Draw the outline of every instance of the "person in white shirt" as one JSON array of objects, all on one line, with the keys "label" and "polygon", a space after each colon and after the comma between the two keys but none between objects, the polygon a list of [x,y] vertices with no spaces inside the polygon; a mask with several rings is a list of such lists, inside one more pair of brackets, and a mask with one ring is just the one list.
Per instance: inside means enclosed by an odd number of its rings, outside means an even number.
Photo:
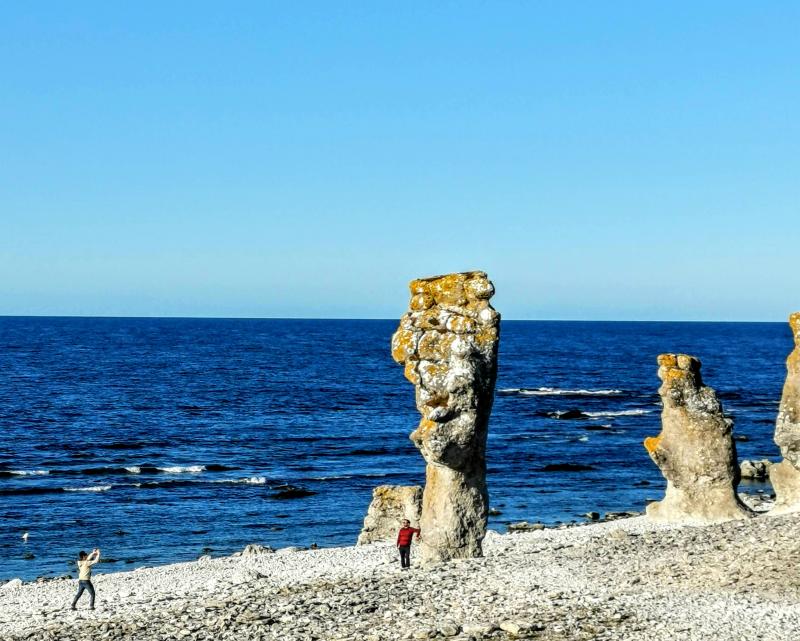
[{"label": "person in white shirt", "polygon": [[95,591],[91,580],[92,566],[98,562],[100,557],[100,549],[94,549],[91,554],[81,551],[78,558],[77,564],[79,571],[78,591],[71,605],[71,610],[76,610],[76,605],[85,590],[90,594],[90,609],[95,610]]}]

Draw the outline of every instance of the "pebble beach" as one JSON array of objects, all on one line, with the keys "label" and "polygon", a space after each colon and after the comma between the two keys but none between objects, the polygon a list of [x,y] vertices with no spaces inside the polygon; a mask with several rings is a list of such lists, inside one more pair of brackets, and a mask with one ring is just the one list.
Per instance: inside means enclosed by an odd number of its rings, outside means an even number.
[{"label": "pebble beach", "polygon": [[229,640],[378,641],[397,639],[518,639],[721,640],[758,639],[769,641],[796,639],[800,631],[800,514],[775,517],[766,516],[708,526],[667,526],[636,517],[615,521],[502,535],[489,531],[484,543],[485,557],[401,570],[392,543],[313,550],[250,548],[238,555],[95,576],[98,609],[89,612],[86,599],[75,613],[68,609],[77,582],[66,579],[0,586],[0,638],[7,640]]}]

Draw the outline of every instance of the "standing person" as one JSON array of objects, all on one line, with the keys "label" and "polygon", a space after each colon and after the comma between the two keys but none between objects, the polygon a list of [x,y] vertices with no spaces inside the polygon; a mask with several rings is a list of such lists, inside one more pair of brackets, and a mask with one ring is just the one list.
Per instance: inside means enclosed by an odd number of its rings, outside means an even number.
[{"label": "standing person", "polygon": [[71,605],[71,610],[76,610],[76,605],[85,590],[90,594],[90,609],[94,611],[95,597],[95,591],[91,580],[92,566],[98,562],[100,557],[100,550],[96,548],[88,555],[85,551],[80,551],[77,563],[79,571],[79,584],[78,591]]},{"label": "standing person", "polygon": [[402,528],[398,531],[397,547],[400,552],[401,568],[407,570],[410,566],[410,549],[413,536],[416,532],[417,540],[420,538],[420,529],[410,527],[410,521],[405,518],[402,522]]}]

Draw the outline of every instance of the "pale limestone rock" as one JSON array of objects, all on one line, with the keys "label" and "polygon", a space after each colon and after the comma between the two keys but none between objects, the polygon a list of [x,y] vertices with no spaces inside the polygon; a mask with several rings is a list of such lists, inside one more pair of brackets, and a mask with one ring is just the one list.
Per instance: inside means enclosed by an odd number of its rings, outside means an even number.
[{"label": "pale limestone rock", "polygon": [[487,434],[496,378],[500,315],[488,303],[495,289],[484,272],[466,272],[412,281],[410,306],[392,340],[392,355],[397,362],[404,365],[406,378],[416,386],[416,405],[423,418],[410,437],[426,460],[426,477],[421,520],[421,558],[424,563],[479,556],[487,522],[488,500],[485,454]]},{"label": "pale limestone rock", "polygon": [[371,502],[364,520],[364,524],[356,545],[362,545],[378,541],[394,540],[401,525],[402,520],[408,519],[414,527],[419,523],[422,503],[423,489],[419,486],[401,486],[384,485],[374,488]]},{"label": "pale limestone rock", "polygon": [[769,476],[772,463],[769,459],[764,459],[760,460],[743,460],[740,465],[740,475],[741,479],[760,480],[766,480]]},{"label": "pale limestone rock", "polygon": [[775,506],[769,513],[775,515],[800,511],[800,312],[795,312],[790,316],[789,321],[795,345],[787,360],[787,373],[778,414],[774,439],[780,448],[784,461],[773,466],[770,472],[770,479],[776,494]]},{"label": "pale limestone rock", "polygon": [[647,516],[654,520],[670,522],[717,522],[748,517],[752,513],[739,499],[736,490],[740,477],[735,445],[732,436],[733,421],[726,417],[713,389],[703,385],[700,372],[701,364],[699,360],[687,355],[665,354],[658,357],[658,374],[662,382],[659,392],[663,405],[661,434],[657,437],[646,438],[644,444],[648,452],[667,480],[665,499],[647,505]]}]

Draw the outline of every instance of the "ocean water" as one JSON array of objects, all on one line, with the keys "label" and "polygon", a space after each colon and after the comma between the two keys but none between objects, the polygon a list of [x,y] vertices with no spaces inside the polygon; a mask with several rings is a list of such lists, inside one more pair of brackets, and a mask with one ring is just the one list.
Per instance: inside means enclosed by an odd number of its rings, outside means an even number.
[{"label": "ocean water", "polygon": [[[424,462],[407,437],[418,421],[413,388],[389,355],[389,341],[397,321],[15,318],[0,318],[0,579],[74,573],[71,561],[80,549],[102,548],[106,562],[99,571],[114,571],[234,552],[246,544],[335,546],[355,543],[374,485],[424,483]],[[568,522],[588,511],[643,510],[647,499],[663,496],[664,481],[640,443],[660,431],[655,356],[676,350],[701,357],[706,384],[714,387],[736,424],[739,458],[779,458],[771,437],[792,337],[786,324],[545,322],[503,321],[498,380],[488,448],[488,479],[492,507],[501,513],[490,518],[490,527],[502,531],[512,521]],[[770,491],[763,482],[743,484],[744,491]],[[568,410],[581,410],[587,419],[558,418]]]}]

